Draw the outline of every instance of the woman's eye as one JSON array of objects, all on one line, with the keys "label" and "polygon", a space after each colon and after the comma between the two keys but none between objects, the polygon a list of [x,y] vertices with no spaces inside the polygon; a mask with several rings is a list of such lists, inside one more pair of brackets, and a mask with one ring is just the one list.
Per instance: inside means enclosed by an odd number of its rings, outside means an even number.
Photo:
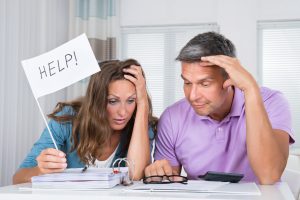
[{"label": "woman's eye", "polygon": [[127,103],[128,102],[130,104],[134,103],[135,101],[135,99],[128,99]]},{"label": "woman's eye", "polygon": [[108,103],[112,105],[116,104],[117,102],[117,100],[111,99],[109,101],[108,99]]}]

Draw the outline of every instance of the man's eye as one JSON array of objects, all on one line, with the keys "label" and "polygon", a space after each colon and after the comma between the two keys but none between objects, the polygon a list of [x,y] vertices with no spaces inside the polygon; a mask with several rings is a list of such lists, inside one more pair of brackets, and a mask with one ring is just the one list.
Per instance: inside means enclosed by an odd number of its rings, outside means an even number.
[{"label": "man's eye", "polygon": [[202,86],[206,87],[210,86],[210,83],[208,82],[204,82],[203,81]]},{"label": "man's eye", "polygon": [[191,85],[191,83],[189,82],[184,82],[184,85]]}]

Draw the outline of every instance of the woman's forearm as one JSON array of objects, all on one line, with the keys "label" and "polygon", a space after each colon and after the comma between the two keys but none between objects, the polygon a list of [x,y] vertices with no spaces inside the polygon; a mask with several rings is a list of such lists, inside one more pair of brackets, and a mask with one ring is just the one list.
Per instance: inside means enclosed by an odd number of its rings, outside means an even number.
[{"label": "woman's forearm", "polygon": [[20,169],[14,174],[13,179],[13,184],[18,184],[27,182],[31,182],[31,177],[36,176],[41,174],[39,169],[38,167],[35,167],[31,168],[24,168]]},{"label": "woman's forearm", "polygon": [[131,177],[136,180],[141,180],[139,179],[143,178],[144,172],[145,167],[150,163],[150,148],[148,130],[148,119],[149,107],[148,103],[144,103],[144,104],[141,103],[137,105],[137,111],[133,130],[127,156],[130,161],[134,163],[134,171],[131,171]]}]

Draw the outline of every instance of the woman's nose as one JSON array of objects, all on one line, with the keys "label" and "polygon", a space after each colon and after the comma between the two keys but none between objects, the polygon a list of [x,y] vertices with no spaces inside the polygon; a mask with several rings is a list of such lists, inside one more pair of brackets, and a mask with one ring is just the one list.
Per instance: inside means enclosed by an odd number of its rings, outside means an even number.
[{"label": "woman's nose", "polygon": [[118,114],[121,116],[125,116],[127,112],[126,106],[123,104],[121,104],[118,110]]}]

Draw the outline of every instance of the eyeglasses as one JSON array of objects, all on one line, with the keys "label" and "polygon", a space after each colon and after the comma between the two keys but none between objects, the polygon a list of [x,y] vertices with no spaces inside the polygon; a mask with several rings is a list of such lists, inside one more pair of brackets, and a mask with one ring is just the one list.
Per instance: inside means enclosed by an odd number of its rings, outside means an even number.
[{"label": "eyeglasses", "polygon": [[156,175],[158,176],[150,176],[143,178],[143,183],[146,184],[161,184],[178,183],[187,184],[188,180],[187,177],[178,175],[166,175],[160,176]]}]

